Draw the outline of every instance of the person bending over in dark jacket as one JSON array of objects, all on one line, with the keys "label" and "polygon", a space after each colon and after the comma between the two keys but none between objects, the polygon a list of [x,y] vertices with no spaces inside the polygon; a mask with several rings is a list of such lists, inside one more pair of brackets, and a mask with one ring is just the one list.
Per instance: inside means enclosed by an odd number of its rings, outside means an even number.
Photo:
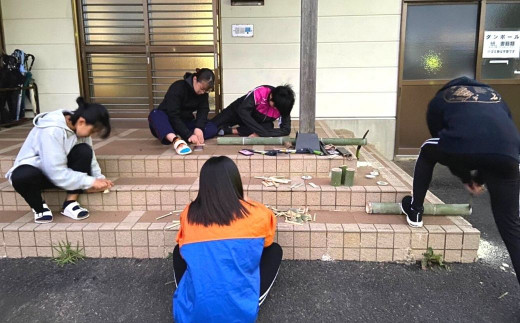
[{"label": "person bending over in dark jacket", "polygon": [[[208,94],[214,86],[214,74],[209,68],[196,69],[196,73],[186,73],[183,80],[179,80],[173,83],[169,88],[161,104],[155,109],[151,111],[148,118],[150,128],[152,135],[156,137],[165,145],[173,144],[175,151],[179,154],[184,155],[192,152],[186,141],[197,145],[202,145],[205,139],[215,136],[217,129],[211,124],[206,123],[209,110]],[[196,110],[196,119],[193,115]]]},{"label": "person bending over in dark jacket", "polygon": [[400,204],[410,226],[419,227],[423,225],[422,216],[424,199],[431,180],[435,163],[446,165],[454,175],[460,178],[472,195],[483,192],[485,183],[490,194],[492,211],[499,231],[509,252],[520,284],[520,228],[519,205],[519,164],[520,136],[511,116],[510,110],[497,92],[489,86],[462,76],[447,83],[430,102],[427,113],[427,122],[432,138],[427,140],[422,146],[415,166],[413,184],[413,196],[405,196]]},{"label": "person bending over in dark jacket", "polygon": [[[218,115],[214,117],[211,121],[219,130],[218,135],[237,134],[241,136],[259,137],[276,137],[289,135],[291,131],[291,122],[290,113],[293,107],[295,100],[295,95],[290,85],[287,84],[276,87],[265,85],[260,86],[254,89],[245,95],[239,98],[232,103]],[[280,128],[274,128],[273,121],[280,119]],[[238,128],[231,128],[237,124]]]}]

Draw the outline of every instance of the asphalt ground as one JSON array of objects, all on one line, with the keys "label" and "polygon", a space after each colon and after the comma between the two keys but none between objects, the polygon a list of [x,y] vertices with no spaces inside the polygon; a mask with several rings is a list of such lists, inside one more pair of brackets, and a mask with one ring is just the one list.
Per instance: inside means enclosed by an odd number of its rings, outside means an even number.
[{"label": "asphalt ground", "polygon": [[[404,264],[357,262],[283,261],[277,280],[259,313],[258,322],[409,322],[414,321],[437,322],[520,322],[520,288],[511,268],[511,264],[492,218],[488,196],[484,194],[473,199],[473,213],[468,220],[483,233],[479,261],[473,264],[451,264],[449,270],[439,269],[423,271],[418,264]],[[58,267],[49,258],[0,259],[0,322],[171,322],[171,308],[174,289],[171,259],[88,259],[76,265]],[[444,166],[437,166],[430,189],[446,203],[465,203],[470,196]],[[413,162],[399,162],[400,166],[408,172],[413,171]]]}]

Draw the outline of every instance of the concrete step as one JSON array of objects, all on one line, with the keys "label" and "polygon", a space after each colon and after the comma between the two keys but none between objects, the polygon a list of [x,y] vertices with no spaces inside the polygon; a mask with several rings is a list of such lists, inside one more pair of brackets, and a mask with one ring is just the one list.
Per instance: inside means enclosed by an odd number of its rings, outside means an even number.
[{"label": "concrete step", "polygon": [[[370,181],[365,180],[364,185],[357,185],[350,187],[335,187],[330,185],[328,178],[313,178],[302,186],[291,189],[291,185],[305,182],[299,177],[293,177],[289,184],[280,184],[278,188],[273,186],[269,187],[264,186],[261,179],[243,177],[244,193],[252,199],[275,207],[298,207],[309,206],[332,210],[358,210],[363,211],[367,202],[394,202],[399,201],[406,195],[410,194],[410,189],[404,186],[378,186],[375,179]],[[120,210],[125,211],[136,210],[171,210],[183,207],[198,196],[199,180],[195,177],[154,177],[149,178],[119,178],[114,181],[115,185],[109,193],[93,193],[80,195],[79,203],[93,211],[113,211]],[[21,196],[17,194],[9,183],[4,183],[0,188],[3,210],[29,210],[28,206]],[[44,192],[43,196],[48,205],[54,210],[59,210],[67,194],[61,190],[50,190]],[[317,187],[312,187],[309,182],[313,183]],[[357,176],[363,177],[361,173]],[[360,178],[359,182],[364,184]]]},{"label": "concrete step", "polygon": [[[409,228],[403,216],[391,215],[367,215],[362,212],[342,211],[337,212],[311,208],[310,212],[317,214],[316,221],[300,225],[291,225],[279,217],[275,239],[282,247],[285,259],[322,259],[387,262],[392,261],[407,262],[419,260],[428,247],[432,247],[436,253],[443,255],[447,262],[472,262],[476,260],[479,243],[480,232],[472,227],[466,220],[459,216],[441,217],[424,216],[424,228]],[[94,211],[88,219],[78,222],[55,213],[54,223],[48,224],[33,224],[33,215],[24,211],[0,211],[0,257],[18,258],[23,257],[54,257],[58,253],[51,247],[68,240],[73,246],[80,245],[88,257],[121,258],[164,258],[174,248],[177,228],[167,229],[172,220],[178,220],[178,214],[157,220],[165,211]]]},{"label": "concrete step", "polygon": [[[96,155],[103,174],[110,178],[119,177],[177,177],[188,176],[194,177],[198,175],[203,164],[210,158],[214,156],[226,155],[236,163],[242,176],[252,177],[257,176],[263,176],[266,172],[271,175],[290,176],[307,175],[324,178],[328,177],[331,168],[347,165],[352,168],[356,168],[356,160],[349,159],[342,157],[331,158],[324,156],[297,154],[282,154],[275,156],[254,155],[249,157],[237,154],[238,150],[245,147],[229,146],[219,149],[220,153],[210,155],[197,152],[190,155],[180,156],[172,152],[164,155]],[[0,174],[2,178],[12,166],[16,156],[0,156]]]}]

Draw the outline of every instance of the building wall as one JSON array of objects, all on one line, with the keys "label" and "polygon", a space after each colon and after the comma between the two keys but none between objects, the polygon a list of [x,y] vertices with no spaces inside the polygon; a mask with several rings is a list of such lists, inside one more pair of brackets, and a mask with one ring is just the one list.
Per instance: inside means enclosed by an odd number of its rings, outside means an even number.
[{"label": "building wall", "polygon": [[38,86],[40,102],[40,108],[42,112],[54,110],[60,108],[66,108],[70,109],[76,106],[75,100],[79,94],[79,83],[74,38],[73,15],[70,0],[54,0],[50,1],[32,0],[0,0],[1,5],[5,38],[6,50],[10,55],[15,49],[20,49],[27,53],[33,54],[36,58],[32,71],[35,80]]},{"label": "building wall", "polygon": [[[401,7],[401,0],[320,0],[318,16],[317,81],[316,118],[329,120],[330,127],[351,129],[357,136],[362,136],[366,130],[370,129],[369,141],[389,158],[393,157],[397,95],[398,65]],[[299,117],[299,85],[301,0],[265,0],[264,6],[230,6],[230,0],[221,0],[223,92],[224,106],[261,83],[275,85],[286,82],[293,84],[297,97],[292,117]],[[254,24],[254,38],[232,38],[231,33],[231,24]]]},{"label": "building wall", "polygon": [[[299,105],[299,72],[300,22],[301,0],[265,0],[265,6],[230,6],[230,0],[221,0],[222,50],[223,107],[227,106],[235,99],[243,95],[256,86],[264,84],[277,85],[283,83],[291,83],[297,96],[293,115],[298,117]],[[254,38],[235,38],[231,36],[231,24],[254,24]]]},{"label": "building wall", "polygon": [[[356,136],[361,136],[366,129],[370,129],[369,141],[388,157],[392,157],[395,138],[395,128],[401,0],[319,0],[317,72],[317,118],[330,120],[331,127],[352,129]],[[301,12],[301,0],[265,0],[265,6],[230,6],[230,0],[221,0],[223,91],[223,101],[224,107],[257,85],[289,83],[293,85],[297,97],[292,116],[299,117],[300,18]],[[75,107],[75,99],[79,94],[79,84],[74,39],[73,14],[70,0],[1,0],[6,48],[9,53],[18,48],[36,56],[33,73],[40,90],[41,111]],[[231,24],[254,24],[254,38],[231,38]]]}]

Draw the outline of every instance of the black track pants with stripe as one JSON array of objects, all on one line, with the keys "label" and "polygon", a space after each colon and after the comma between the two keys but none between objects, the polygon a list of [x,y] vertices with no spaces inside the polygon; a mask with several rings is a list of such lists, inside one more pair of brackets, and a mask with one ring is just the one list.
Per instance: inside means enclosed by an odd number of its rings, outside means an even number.
[{"label": "black track pants with stripe", "polygon": [[473,182],[486,185],[490,195],[492,211],[497,227],[508,250],[520,284],[520,230],[519,197],[520,179],[518,162],[511,157],[493,154],[448,154],[439,149],[438,138],[433,138],[426,141],[422,147],[415,166],[413,184],[413,196],[412,207],[417,208],[422,207],[426,193],[430,184],[434,168],[437,163],[447,166],[453,174],[460,178],[465,183]]}]

